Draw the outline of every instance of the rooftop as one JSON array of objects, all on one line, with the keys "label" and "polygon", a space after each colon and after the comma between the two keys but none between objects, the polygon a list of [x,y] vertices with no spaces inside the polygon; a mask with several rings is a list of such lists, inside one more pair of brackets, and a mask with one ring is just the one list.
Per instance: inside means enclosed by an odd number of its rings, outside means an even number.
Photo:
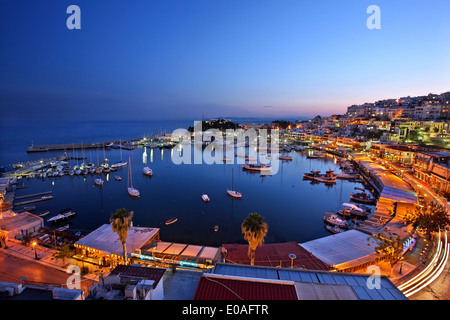
[{"label": "rooftop", "polygon": [[[123,255],[123,248],[121,243],[117,234],[113,232],[110,224],[104,224],[75,243],[76,245],[83,246],[100,250],[107,254]],[[127,247],[128,252],[132,252],[137,249],[139,249],[159,233],[159,228],[136,227],[132,227],[128,230]]]},{"label": "rooftop", "polygon": [[325,271],[315,271],[286,268],[277,268],[242,265],[234,265],[222,263],[217,263],[212,274],[204,274],[200,281],[193,300],[203,300],[212,299],[221,300],[246,299],[253,300],[264,299],[273,300],[278,299],[293,300],[408,300],[401,291],[385,276],[380,276],[379,287],[372,288],[368,285],[371,280],[372,274],[341,273]]},{"label": "rooftop", "polygon": [[125,265],[117,265],[110,273],[110,275],[116,275],[122,278],[136,279],[140,279],[153,280],[153,288],[156,288],[159,282],[165,274],[166,269],[150,267],[129,266]]},{"label": "rooftop", "polygon": [[27,212],[23,212],[12,216],[6,217],[0,220],[0,228],[7,231],[14,230],[18,228],[22,228],[24,226],[37,223],[42,223],[43,219],[42,218]]},{"label": "rooftop", "polygon": [[[263,244],[262,246],[258,246],[255,252],[255,265],[272,266],[282,266],[286,267],[291,266],[292,261],[289,257],[289,254],[295,254],[296,257],[293,261],[294,266],[300,266],[306,269],[322,270],[326,270],[330,269],[330,265],[328,265],[320,259],[312,254],[296,242],[287,242],[285,243]],[[250,264],[250,260],[248,256],[248,244],[223,244],[222,247],[227,249],[226,261],[228,262],[244,264]]]},{"label": "rooftop", "polygon": [[334,266],[338,269],[345,269],[363,264],[364,263],[369,262],[378,257],[374,250],[375,244],[367,241],[369,235],[363,232],[355,230],[350,230],[345,232],[328,236],[303,243],[301,243],[301,246],[323,261],[325,263]]}]

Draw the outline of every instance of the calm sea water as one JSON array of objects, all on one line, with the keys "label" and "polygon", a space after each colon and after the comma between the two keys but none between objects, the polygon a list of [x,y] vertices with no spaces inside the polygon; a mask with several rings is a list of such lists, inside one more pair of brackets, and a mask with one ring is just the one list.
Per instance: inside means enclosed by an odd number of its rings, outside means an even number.
[{"label": "calm sea water", "polygon": [[[336,185],[331,186],[302,179],[302,172],[318,169],[323,172],[331,168],[340,172],[332,157],[321,159],[306,159],[306,153],[290,152],[294,160],[281,163],[277,174],[263,177],[258,174],[242,171],[240,164],[219,164],[175,165],[170,158],[175,149],[144,149],[130,151],[113,149],[108,151],[98,150],[100,162],[105,155],[112,163],[121,159],[131,162],[133,185],[142,193],[139,199],[131,198],[127,192],[127,166],[102,177],[105,181],[103,188],[94,185],[95,175],[23,180],[26,188],[17,190],[16,196],[46,191],[53,191],[54,200],[35,203],[38,213],[48,210],[52,211],[45,219],[50,218],[63,208],[71,208],[79,214],[71,221],[69,230],[87,233],[105,223],[109,223],[109,217],[118,207],[134,211],[134,225],[160,228],[161,240],[215,246],[225,243],[245,243],[240,228],[242,222],[252,211],[263,215],[270,228],[265,243],[292,241],[304,242],[328,235],[328,231],[324,228],[323,217],[325,212],[335,212],[340,209],[343,202],[347,202],[355,187],[362,187],[360,183],[338,180]],[[132,138],[165,131],[169,132],[178,127],[186,127],[193,123],[165,122],[144,122],[74,123],[72,128],[66,123],[48,125],[38,124],[14,128],[5,135],[5,126],[2,130],[2,163],[57,156],[62,153],[48,153],[28,154],[24,151],[33,138],[35,144],[90,142]],[[244,195],[240,200],[231,199],[226,193],[232,182],[234,175],[234,187]],[[85,151],[85,157],[97,164],[97,150]],[[151,178],[144,176],[141,169],[148,165],[155,173]],[[166,226],[165,221],[173,217],[179,218],[176,223]],[[205,204],[200,197],[205,192],[212,200]],[[122,176],[121,182],[114,180],[115,175]],[[214,225],[219,225],[219,231],[214,231]],[[72,167],[77,162],[71,161]]]}]

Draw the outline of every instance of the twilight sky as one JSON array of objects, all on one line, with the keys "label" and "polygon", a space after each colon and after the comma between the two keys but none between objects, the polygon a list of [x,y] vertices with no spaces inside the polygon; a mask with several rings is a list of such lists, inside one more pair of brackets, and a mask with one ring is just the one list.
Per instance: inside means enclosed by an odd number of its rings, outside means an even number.
[{"label": "twilight sky", "polygon": [[[115,0],[103,1],[81,0],[1,0],[0,7],[0,105],[3,117],[94,119],[160,119],[214,117],[287,117],[344,114],[348,105],[386,99],[450,91],[450,18],[450,0],[432,1],[414,0],[394,1],[376,0],[332,1],[270,0]],[[68,30],[66,8],[73,3],[81,8],[81,30]],[[368,5],[377,4],[381,10],[381,30],[369,30],[366,26]]]}]

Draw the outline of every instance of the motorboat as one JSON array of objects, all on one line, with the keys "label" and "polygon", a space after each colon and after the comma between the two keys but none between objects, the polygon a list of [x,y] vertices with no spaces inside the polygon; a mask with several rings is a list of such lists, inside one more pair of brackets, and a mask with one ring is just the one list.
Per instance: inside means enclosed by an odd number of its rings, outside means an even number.
[{"label": "motorboat", "polygon": [[362,208],[350,203],[343,203],[343,212],[345,212],[351,215],[357,216],[360,217],[367,217],[370,213],[370,211],[367,211],[367,208]]},{"label": "motorboat", "polygon": [[47,215],[51,212],[49,211],[45,211],[37,215],[40,217],[42,217]]},{"label": "motorboat", "polygon": [[100,178],[96,178],[94,181],[97,186],[103,186],[104,181]]},{"label": "motorboat", "polygon": [[306,157],[309,159],[315,159],[319,158],[319,156],[314,154],[308,154]]},{"label": "motorboat", "polygon": [[127,165],[127,162],[125,161],[120,161],[113,163],[110,167],[111,169],[115,168],[119,168],[123,167]]},{"label": "motorboat", "polygon": [[214,230],[216,233],[219,229],[219,226],[217,225],[214,226]]},{"label": "motorboat", "polygon": [[280,160],[290,161],[293,160],[292,156],[285,155],[281,155],[277,158]]},{"label": "motorboat", "polygon": [[63,226],[55,229],[56,231],[60,231],[61,232],[67,230],[69,228],[69,224],[67,224]]},{"label": "motorboat", "polygon": [[343,230],[337,226],[325,225],[325,228],[332,233],[336,234],[339,233],[344,232],[344,230]]},{"label": "motorboat", "polygon": [[203,194],[202,196],[202,200],[205,202],[209,202],[210,200],[210,199],[207,194]]},{"label": "motorboat", "polygon": [[271,171],[272,167],[265,164],[258,165],[254,164],[244,164],[242,167],[243,170],[255,172],[262,172]]},{"label": "motorboat", "polygon": [[347,222],[341,219],[336,215],[331,213],[325,213],[324,220],[326,222],[332,225],[337,226],[341,228],[349,228],[350,226]]},{"label": "motorboat", "polygon": [[32,212],[32,211],[36,210],[36,206],[27,206],[23,207],[24,210],[28,212]]},{"label": "motorboat", "polygon": [[50,200],[54,198],[53,196],[49,195],[47,196],[42,196],[41,199],[42,200],[46,201],[44,200]]},{"label": "motorboat", "polygon": [[239,192],[232,190],[227,190],[227,192],[231,197],[236,198],[241,198],[242,196],[243,195]]},{"label": "motorboat", "polygon": [[360,192],[356,193],[352,193],[350,196],[351,201],[359,202],[367,204],[374,204],[376,200],[375,199],[374,197],[364,192]]},{"label": "motorboat", "polygon": [[116,176],[114,177],[116,181],[121,181],[122,178],[120,176]]},{"label": "motorboat", "polygon": [[179,219],[175,217],[173,218],[172,218],[166,221],[165,224],[168,225],[175,223],[175,222]]},{"label": "motorboat", "polygon": [[313,181],[321,182],[329,184],[335,184],[336,182],[336,178],[324,176],[318,176],[313,178],[315,180]]},{"label": "motorboat", "polygon": [[153,174],[152,170],[148,167],[144,167],[142,170],[144,175],[147,176],[152,176]]},{"label": "motorboat", "polygon": [[56,224],[60,223],[69,219],[73,218],[76,214],[75,212],[68,208],[61,211],[60,212],[60,213],[53,217],[47,220],[48,222]]}]

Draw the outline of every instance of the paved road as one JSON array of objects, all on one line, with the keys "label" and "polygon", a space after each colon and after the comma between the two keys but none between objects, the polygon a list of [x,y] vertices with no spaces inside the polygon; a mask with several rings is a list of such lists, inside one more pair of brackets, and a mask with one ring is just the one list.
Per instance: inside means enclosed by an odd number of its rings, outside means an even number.
[{"label": "paved road", "polygon": [[[29,281],[44,283],[46,284],[59,285],[66,287],[66,281],[70,275],[62,271],[39,264],[39,263],[18,258],[5,253],[0,248],[0,281],[9,282],[20,283],[20,276],[26,276]],[[82,288],[83,286],[83,280],[82,282]]]}]

